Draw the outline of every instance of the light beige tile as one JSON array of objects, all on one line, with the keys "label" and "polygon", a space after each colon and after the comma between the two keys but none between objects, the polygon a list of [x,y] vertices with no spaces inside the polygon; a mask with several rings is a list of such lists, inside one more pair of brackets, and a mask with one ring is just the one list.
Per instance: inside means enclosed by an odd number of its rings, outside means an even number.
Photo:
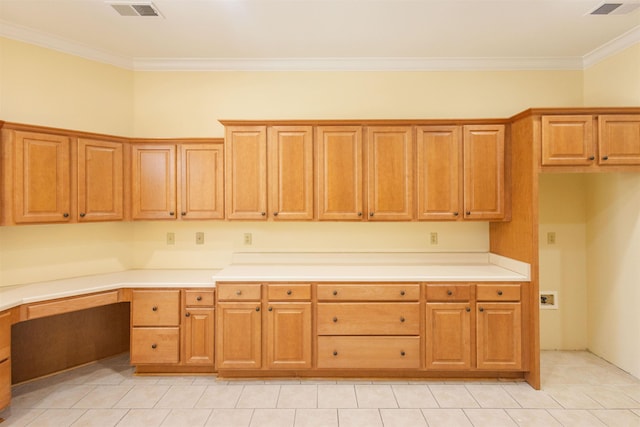
[{"label": "light beige tile", "polygon": [[464,412],[470,420],[474,427],[517,427],[517,425],[513,419],[502,409],[465,409]]},{"label": "light beige tile", "polygon": [[380,415],[379,410],[375,409],[338,409],[338,418],[340,427],[361,427],[365,426],[370,427],[384,427]]},{"label": "light beige tile", "polygon": [[519,408],[520,406],[504,389],[501,385],[466,385],[467,389],[482,408]]},{"label": "light beige tile", "polygon": [[240,385],[231,385],[219,386],[208,386],[203,394],[195,405],[196,408],[234,408],[236,405],[244,387]]},{"label": "light beige tile", "polygon": [[479,405],[468,391],[464,385],[434,385],[429,387],[433,395],[441,408],[477,408]]},{"label": "light beige tile", "polygon": [[280,386],[274,385],[245,385],[236,406],[238,408],[276,408],[278,398],[280,389]]},{"label": "light beige tile", "polygon": [[598,386],[593,386],[589,387],[585,387],[581,389],[585,394],[607,409],[627,409],[640,408],[640,403],[639,403],[618,389],[612,387]]},{"label": "light beige tile", "polygon": [[17,390],[14,388],[12,392],[11,406],[14,408],[36,408],[45,399],[59,387],[55,386],[45,386],[41,389],[37,388],[39,381],[34,382],[29,384],[32,386],[28,388],[21,388]]},{"label": "light beige tile", "polygon": [[452,427],[450,426],[462,427],[473,426],[464,412],[460,409],[422,409],[423,414],[428,423],[429,427]]},{"label": "light beige tile", "polygon": [[355,391],[355,386],[351,385],[346,385],[338,384],[336,385],[318,385],[318,408],[358,408]]},{"label": "light beige tile", "polygon": [[255,409],[250,423],[250,427],[293,427],[295,418],[295,409]]},{"label": "light beige tile", "polygon": [[76,421],[71,425],[74,427],[99,427],[116,426],[125,415],[127,411],[126,409],[108,409],[104,408],[102,409],[89,409]]},{"label": "light beige tile", "polygon": [[640,426],[640,416],[629,410],[618,410],[615,409],[611,410],[591,410],[590,412],[596,416],[603,423],[608,426],[625,427],[636,427]]},{"label": "light beige tile", "polygon": [[601,427],[605,425],[594,415],[589,412],[590,411],[579,409],[549,409],[548,412],[565,427]]},{"label": "light beige tile", "polygon": [[18,427],[25,426],[36,418],[40,415],[46,410],[42,409],[34,409],[18,408],[14,408],[10,406],[10,407],[0,412],[0,418],[5,420],[2,427]]},{"label": "light beige tile", "polygon": [[193,408],[204,392],[207,386],[192,386],[172,385],[155,406],[159,408]]},{"label": "light beige tile", "polygon": [[438,405],[428,386],[422,385],[393,385],[392,389],[399,407],[402,408],[437,408]]},{"label": "light beige tile", "polygon": [[38,403],[35,407],[44,408],[70,408],[96,387],[93,385],[64,385],[59,387],[48,395]]},{"label": "light beige tile", "polygon": [[638,384],[624,385],[619,385],[615,387],[617,390],[621,391],[634,400],[640,403],[640,381],[639,379]]},{"label": "light beige tile", "polygon": [[161,425],[164,419],[168,416],[170,409],[130,409],[118,424],[119,427],[156,427]]},{"label": "light beige tile", "polygon": [[157,384],[162,385],[178,385],[185,386],[192,385],[194,381],[197,377],[192,376],[174,375],[169,376],[157,377]]},{"label": "light beige tile", "polygon": [[187,409],[172,409],[161,425],[168,427],[193,427],[204,426],[211,414],[212,410],[210,409],[196,409],[191,408]]},{"label": "light beige tile", "polygon": [[537,409],[554,408],[561,408],[560,404],[556,401],[544,391],[540,390],[535,390],[525,383],[526,384],[510,384],[502,386],[505,391],[523,408]]},{"label": "light beige tile", "polygon": [[252,409],[214,409],[206,424],[206,427],[249,427],[254,410]]},{"label": "light beige tile", "polygon": [[506,411],[509,415],[516,423],[519,427],[562,427],[560,423],[556,420],[544,409],[507,409]]},{"label": "light beige tile", "polygon": [[398,408],[398,405],[390,385],[356,385],[355,388],[358,408]]},{"label": "light beige tile", "polygon": [[550,387],[545,390],[549,396],[550,396],[560,404],[564,409],[601,409],[602,407],[600,404],[582,392],[577,387],[565,386],[560,387]]},{"label": "light beige tile", "polygon": [[631,411],[633,412],[637,415],[640,416],[640,409],[635,409]]},{"label": "light beige tile", "polygon": [[338,427],[338,416],[337,409],[296,409],[294,425],[296,427]]},{"label": "light beige tile", "polygon": [[204,376],[199,376],[194,379],[192,383],[192,385],[201,385],[212,386],[216,385],[220,386],[227,385],[228,381],[218,379],[216,376],[211,375],[208,375]]},{"label": "light beige tile", "polygon": [[124,379],[120,384],[122,386],[128,385],[132,386],[139,385],[154,385],[158,384],[159,379],[154,376],[132,376]]},{"label": "light beige tile", "polygon": [[317,408],[318,396],[318,387],[315,385],[281,385],[280,392],[277,404],[277,408]]},{"label": "light beige tile", "polygon": [[105,368],[96,367],[96,369],[88,375],[84,377],[84,384],[117,385],[121,384],[125,379],[121,372],[118,371],[113,368],[103,367]]},{"label": "light beige tile", "polygon": [[70,426],[87,411],[83,409],[47,409],[30,423],[28,427],[61,427]]},{"label": "light beige tile", "polygon": [[380,415],[381,415],[384,427],[405,427],[409,426],[414,427],[418,427],[422,426],[427,427],[426,421],[422,413],[419,409],[380,409]]},{"label": "light beige tile", "polygon": [[132,387],[128,393],[119,401],[113,406],[117,408],[136,408],[140,409],[149,408],[153,408],[165,394],[166,394],[170,387],[169,386],[147,385],[137,385]]},{"label": "light beige tile", "polygon": [[100,386],[93,389],[73,406],[75,408],[111,408],[118,402],[131,390],[132,386]]}]

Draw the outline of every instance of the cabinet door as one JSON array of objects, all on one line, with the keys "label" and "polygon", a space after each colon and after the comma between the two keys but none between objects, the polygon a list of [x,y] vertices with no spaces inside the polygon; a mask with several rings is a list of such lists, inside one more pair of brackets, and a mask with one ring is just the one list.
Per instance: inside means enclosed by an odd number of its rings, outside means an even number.
[{"label": "cabinet door", "polygon": [[640,165],[640,115],[604,115],[599,117],[599,165]]},{"label": "cabinet door", "polygon": [[459,215],[461,205],[462,183],[460,166],[462,162],[462,146],[461,129],[457,126],[434,126],[430,127],[418,127],[417,132],[417,175],[418,219],[427,220],[453,220],[463,217]]},{"label": "cabinet door", "polygon": [[216,369],[257,369],[261,367],[261,315],[259,302],[245,303],[218,303],[217,308],[216,331],[215,335],[216,345]]},{"label": "cabinet door", "polygon": [[11,315],[10,311],[5,311],[0,316],[0,410],[9,405],[11,400],[11,346]]},{"label": "cabinet door", "polygon": [[15,132],[14,211],[14,222],[19,223],[58,222],[66,222],[70,220],[70,142],[68,137],[26,132]]},{"label": "cabinet door", "polygon": [[521,369],[522,350],[521,303],[493,303],[477,302],[477,369],[504,370],[514,370]]},{"label": "cabinet door", "polygon": [[369,220],[413,220],[413,171],[414,167],[413,150],[414,145],[412,127],[368,127],[367,133],[368,183],[367,187]]},{"label": "cabinet door", "polygon": [[362,165],[362,130],[360,126],[318,126],[316,130],[316,137],[317,207],[319,220],[361,220],[363,215],[362,182],[363,178]]},{"label": "cabinet door", "polygon": [[121,143],[84,139],[78,139],[78,216],[80,221],[122,220],[123,216],[123,147]]},{"label": "cabinet door", "polygon": [[268,305],[266,338],[267,346],[267,367],[273,369],[304,369],[311,368],[311,302],[297,303],[282,302],[278,303],[273,302]]},{"label": "cabinet door", "polygon": [[226,128],[225,147],[226,170],[225,174],[226,204],[227,219],[240,219],[255,220],[266,219],[267,205],[267,159],[266,126],[232,126]]},{"label": "cabinet door", "polygon": [[470,125],[464,127],[463,149],[464,155],[464,218],[471,219],[503,219],[505,210],[504,193],[504,125]]},{"label": "cabinet door", "polygon": [[268,143],[269,197],[269,209],[274,220],[313,220],[313,139],[311,126],[274,126],[269,129]]},{"label": "cabinet door", "polygon": [[462,369],[467,369],[471,367],[471,307],[469,303],[426,303],[426,368],[443,370]]},{"label": "cabinet door", "polygon": [[213,365],[214,361],[214,308],[201,308],[187,307],[185,313],[183,326],[184,330],[183,339],[183,360],[186,365]]},{"label": "cabinet door", "polygon": [[564,165],[569,166],[583,166],[593,164],[595,157],[593,135],[593,118],[589,115],[578,115],[574,116],[542,116],[542,129],[541,164],[550,166],[555,165],[560,166]]},{"label": "cabinet door", "polygon": [[223,148],[222,144],[182,144],[180,148],[180,198],[181,202],[180,217],[184,219],[224,219],[224,195]]},{"label": "cabinet door", "polygon": [[132,150],[132,219],[176,219],[175,211],[176,207],[176,166],[175,155],[176,149],[174,145],[133,145]]}]

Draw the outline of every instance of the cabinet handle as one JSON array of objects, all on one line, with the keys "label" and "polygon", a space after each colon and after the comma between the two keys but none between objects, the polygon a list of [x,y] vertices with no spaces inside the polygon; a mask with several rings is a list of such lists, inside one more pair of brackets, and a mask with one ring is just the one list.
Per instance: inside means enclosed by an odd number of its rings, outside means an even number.
[{"label": "cabinet handle", "polygon": [[153,306],[152,308],[152,312],[153,310],[154,312],[158,310],[158,307],[157,306]]},{"label": "cabinet handle", "polygon": [[63,217],[65,218],[68,218],[69,217],[69,213],[65,213],[67,212],[63,213]]},{"label": "cabinet handle", "polygon": [[272,312],[273,310],[272,306],[271,308],[270,306],[268,309],[269,312]]},{"label": "cabinet handle", "polygon": [[333,352],[333,356],[337,356],[338,354],[338,352],[334,350]]},{"label": "cabinet handle", "polygon": [[181,212],[182,217],[183,216],[186,216],[187,214],[187,212]]},{"label": "cabinet handle", "polygon": [[190,317],[190,312],[186,312],[185,315],[185,317]]},{"label": "cabinet handle", "polygon": [[266,212],[261,212],[261,216],[266,216]]},{"label": "cabinet handle", "polygon": [[287,290],[286,294],[288,295],[292,295],[292,290]]},{"label": "cabinet handle", "polygon": [[374,215],[374,212],[370,212],[369,215],[371,217],[375,216]]},{"label": "cabinet handle", "polygon": [[196,299],[197,301],[201,301],[202,299],[202,297],[201,296],[197,296]]},{"label": "cabinet handle", "polygon": [[400,322],[403,323],[404,323],[406,319],[402,316],[400,318]]},{"label": "cabinet handle", "polygon": [[481,312],[485,311],[484,310],[484,308],[480,307],[479,310]]},{"label": "cabinet handle", "polygon": [[82,218],[84,218],[86,215],[86,213],[83,212],[78,215]]},{"label": "cabinet handle", "polygon": [[151,345],[152,350],[153,349],[156,349],[157,347],[157,343],[156,345],[155,343]]},{"label": "cabinet handle", "polygon": [[498,296],[502,296],[503,295],[503,291],[502,290],[498,290],[497,293]]},{"label": "cabinet handle", "polygon": [[403,290],[401,290],[400,293],[401,296],[404,296],[405,295],[405,291]]},{"label": "cabinet handle", "polygon": [[339,320],[338,319],[337,317],[333,317],[332,321],[335,323]]},{"label": "cabinet handle", "polygon": [[403,358],[404,357],[406,353],[404,352],[406,351],[401,351],[400,354]]},{"label": "cabinet handle", "polygon": [[604,156],[603,155],[602,160],[606,160],[605,161],[609,159],[609,157],[608,156]]},{"label": "cabinet handle", "polygon": [[470,312],[471,311],[470,307],[467,307],[465,308],[466,312]]},{"label": "cabinet handle", "polygon": [[358,212],[357,215],[357,216],[361,217],[362,216],[362,212]]},{"label": "cabinet handle", "polygon": [[260,307],[258,307],[260,306],[256,307],[255,311],[258,312],[260,311]]},{"label": "cabinet handle", "polygon": [[454,293],[450,290],[448,290],[447,293],[448,296],[452,296],[453,294]]},{"label": "cabinet handle", "polygon": [[337,290],[334,290],[332,294],[335,296],[339,293],[338,292]]},{"label": "cabinet handle", "polygon": [[274,216],[278,216],[278,212],[274,212],[273,214]]},{"label": "cabinet handle", "polygon": [[595,156],[591,156],[587,159],[592,161],[595,160]]},{"label": "cabinet handle", "polygon": [[236,293],[237,296],[239,296],[243,293],[242,292],[241,290],[237,290]]},{"label": "cabinet handle", "polygon": [[459,212],[455,212],[454,211],[453,216],[458,216],[459,214]]},{"label": "cabinet handle", "polygon": [[170,211],[169,214],[170,216],[174,216],[175,214],[175,212],[174,211]]}]

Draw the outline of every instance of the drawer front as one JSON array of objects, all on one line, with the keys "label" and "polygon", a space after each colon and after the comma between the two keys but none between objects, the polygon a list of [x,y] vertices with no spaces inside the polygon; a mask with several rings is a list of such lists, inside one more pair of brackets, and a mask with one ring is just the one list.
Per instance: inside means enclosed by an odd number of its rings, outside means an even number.
[{"label": "drawer front", "polygon": [[204,290],[185,290],[185,305],[189,307],[194,307],[203,306],[210,307],[214,305],[214,290],[202,289]]},{"label": "drawer front", "polygon": [[317,368],[354,369],[420,369],[420,337],[342,337],[324,336],[318,338],[318,359]]},{"label": "drawer front", "polygon": [[433,285],[426,285],[426,295],[427,301],[469,301],[471,297],[471,285],[450,284],[452,285],[443,284]]},{"label": "drawer front", "polygon": [[131,313],[132,311],[132,326],[178,326],[180,318],[179,316],[180,308],[180,290],[154,290],[150,291],[142,290],[134,290],[132,296]]},{"label": "drawer front", "polygon": [[322,335],[418,335],[420,330],[420,316],[419,303],[318,303],[317,308],[317,334]]},{"label": "drawer front", "polygon": [[131,364],[171,364],[179,362],[179,327],[169,327],[167,328],[132,328],[130,354]]},{"label": "drawer front", "polygon": [[0,362],[4,361],[10,358],[11,352],[11,311],[4,311],[0,316]]},{"label": "drawer front", "polygon": [[217,289],[218,295],[218,300],[229,301],[257,301],[261,299],[261,284],[220,284]]},{"label": "drawer front", "polygon": [[317,285],[317,296],[318,300],[331,301],[418,301],[420,296],[420,288],[418,284],[400,284],[373,285],[375,284],[321,284]]},{"label": "drawer front", "polygon": [[476,288],[476,301],[520,301],[521,297],[521,286],[518,284],[479,284]]},{"label": "drawer front", "polygon": [[267,287],[267,293],[269,301],[285,301],[290,300],[294,301],[307,300],[311,299],[311,284],[269,284]]}]

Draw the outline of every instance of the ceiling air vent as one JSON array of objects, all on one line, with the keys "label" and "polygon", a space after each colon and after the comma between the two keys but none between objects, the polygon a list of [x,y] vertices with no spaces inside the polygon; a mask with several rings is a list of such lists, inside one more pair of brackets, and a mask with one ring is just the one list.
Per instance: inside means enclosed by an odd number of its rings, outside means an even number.
[{"label": "ceiling air vent", "polygon": [[121,16],[133,16],[156,17],[162,17],[162,16],[156,6],[152,2],[143,0],[141,1],[108,1],[107,3],[111,5]]},{"label": "ceiling air vent", "polygon": [[621,15],[628,14],[634,11],[640,7],[640,2],[636,1],[620,3],[608,3],[606,2],[601,4],[588,14],[592,15]]}]

